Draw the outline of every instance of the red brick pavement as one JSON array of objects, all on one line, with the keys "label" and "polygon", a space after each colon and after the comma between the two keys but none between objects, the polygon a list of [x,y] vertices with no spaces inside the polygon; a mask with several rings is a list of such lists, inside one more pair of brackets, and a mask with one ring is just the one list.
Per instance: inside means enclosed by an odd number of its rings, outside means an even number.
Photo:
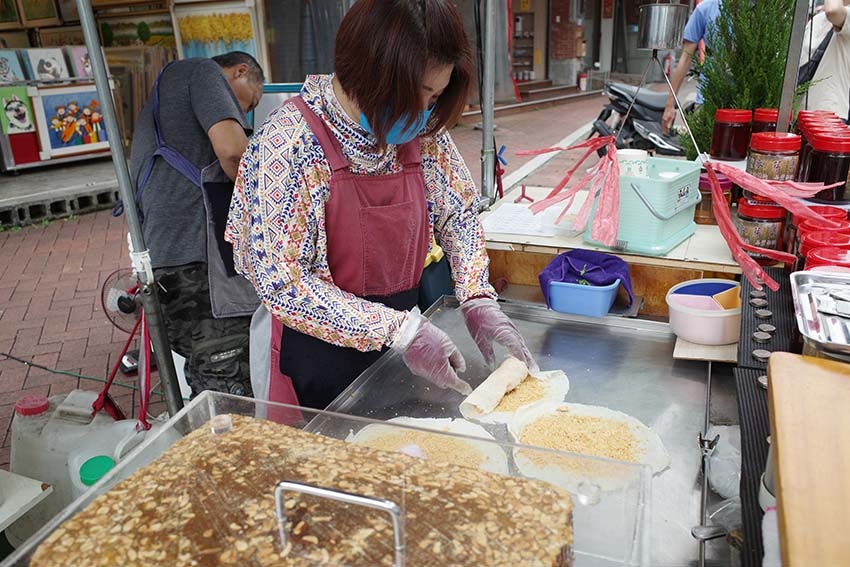
[{"label": "red brick pavement", "polygon": [[[126,228],[123,218],[113,218],[108,210],[93,214],[27,227],[17,231],[0,232],[0,351],[52,368],[104,379],[115,362],[128,335],[113,326],[103,314],[100,302],[101,285],[110,272],[129,265],[126,241]],[[0,468],[8,468],[11,441],[9,431],[15,400],[26,394],[57,395],[78,388],[99,390],[101,383],[50,372],[0,356],[0,435],[3,439],[0,455]],[[119,405],[129,414],[132,410],[135,398],[130,388],[115,386],[113,393]],[[119,374],[118,382],[131,383],[133,379]],[[151,408],[161,412],[161,403]]]},{"label": "red brick pavement", "polygon": [[[0,351],[52,368],[104,379],[115,362],[127,337],[125,333],[113,327],[103,314],[100,302],[100,289],[107,276],[115,270],[129,266],[124,218],[112,218],[109,210],[96,213],[0,233]],[[593,97],[563,105],[497,118],[497,143],[508,145],[508,173],[514,171],[530,158],[516,158],[515,150],[551,146],[595,117],[606,99]],[[26,394],[57,395],[77,388],[100,389],[101,383],[84,380],[29,367],[0,355],[0,468],[8,468],[11,441],[9,431],[15,400]],[[453,131],[453,137],[478,182],[480,169],[481,132],[468,126],[461,126]],[[554,184],[576,156],[561,154],[526,181],[530,184]],[[120,406],[129,414],[134,409],[135,397],[131,388],[115,387],[113,393]],[[152,405],[151,413],[164,411],[162,401]],[[132,384],[133,379],[119,374],[117,381]]]}]

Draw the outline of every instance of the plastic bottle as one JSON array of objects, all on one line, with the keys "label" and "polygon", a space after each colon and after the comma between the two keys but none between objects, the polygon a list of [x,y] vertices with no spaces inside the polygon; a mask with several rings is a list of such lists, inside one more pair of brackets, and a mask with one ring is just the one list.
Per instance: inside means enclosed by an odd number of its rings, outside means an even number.
[{"label": "plastic bottle", "polygon": [[92,404],[98,396],[97,392],[75,390],[66,395],[56,396],[49,399],[42,396],[28,396],[18,401],[11,427],[12,439],[10,470],[15,473],[50,484],[54,490],[45,499],[7,528],[6,533],[8,541],[15,547],[19,545],[72,501],[78,495],[73,486],[73,475],[79,476],[79,468],[73,471],[69,469],[69,457],[82,452],[84,447],[91,447],[101,454],[114,451],[115,447],[135,426],[136,420],[116,421],[102,411],[92,417]]}]

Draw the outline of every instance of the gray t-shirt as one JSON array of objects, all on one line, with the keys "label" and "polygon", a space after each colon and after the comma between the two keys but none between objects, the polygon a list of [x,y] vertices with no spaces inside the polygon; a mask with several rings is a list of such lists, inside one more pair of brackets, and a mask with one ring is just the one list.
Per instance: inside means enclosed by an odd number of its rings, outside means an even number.
[{"label": "gray t-shirt", "polygon": [[[207,133],[214,124],[226,119],[234,119],[247,130],[246,118],[219,65],[210,59],[195,58],[176,62],[169,66],[160,79],[159,94],[160,99],[159,122],[164,141],[202,170],[217,159]],[[206,243],[205,212],[201,191],[161,157],[156,157],[150,179],[143,190],[140,206],[144,215],[143,234],[155,268],[184,265],[189,263],[206,261]],[[152,96],[139,114],[133,138],[131,157],[131,171],[135,185],[156,148],[152,114],[153,100]]]}]

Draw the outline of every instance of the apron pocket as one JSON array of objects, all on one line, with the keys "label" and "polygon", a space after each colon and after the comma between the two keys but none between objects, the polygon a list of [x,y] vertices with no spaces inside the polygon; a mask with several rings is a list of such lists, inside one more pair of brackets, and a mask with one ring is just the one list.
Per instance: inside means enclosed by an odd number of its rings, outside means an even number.
[{"label": "apron pocket", "polygon": [[414,237],[413,226],[415,222],[413,215],[414,207],[412,201],[392,205],[363,208],[360,213],[361,229],[364,236],[364,295],[373,296],[384,296],[415,287],[416,283],[413,279],[415,271],[413,263],[419,243]]}]

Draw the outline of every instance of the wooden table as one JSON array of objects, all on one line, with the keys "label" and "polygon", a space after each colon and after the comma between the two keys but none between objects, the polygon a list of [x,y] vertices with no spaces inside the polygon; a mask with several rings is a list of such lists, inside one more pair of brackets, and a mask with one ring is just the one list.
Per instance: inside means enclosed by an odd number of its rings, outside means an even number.
[{"label": "wooden table", "polygon": [[[619,252],[584,242],[581,234],[570,232],[572,219],[586,196],[586,191],[579,195],[564,220],[551,235],[510,234],[487,229],[487,218],[507,203],[511,205],[520,194],[520,189],[514,189],[483,215],[488,253],[491,261],[490,271],[492,281],[503,277],[509,284],[538,285],[538,275],[554,256],[575,248],[597,250],[613,253],[629,263],[634,294],[644,296],[643,315],[667,317],[665,297],[670,287],[679,282],[704,277],[716,277],[732,279],[742,271],[733,259],[716,225],[697,225],[695,234],[663,256],[651,256],[627,252]],[[526,187],[526,193],[536,200],[543,198],[551,189],[542,187]]]},{"label": "wooden table", "polygon": [[774,452],[776,494],[783,567],[839,566],[850,564],[850,538],[847,534],[850,518],[850,364],[777,352],[771,356],[768,369],[771,439]]}]

